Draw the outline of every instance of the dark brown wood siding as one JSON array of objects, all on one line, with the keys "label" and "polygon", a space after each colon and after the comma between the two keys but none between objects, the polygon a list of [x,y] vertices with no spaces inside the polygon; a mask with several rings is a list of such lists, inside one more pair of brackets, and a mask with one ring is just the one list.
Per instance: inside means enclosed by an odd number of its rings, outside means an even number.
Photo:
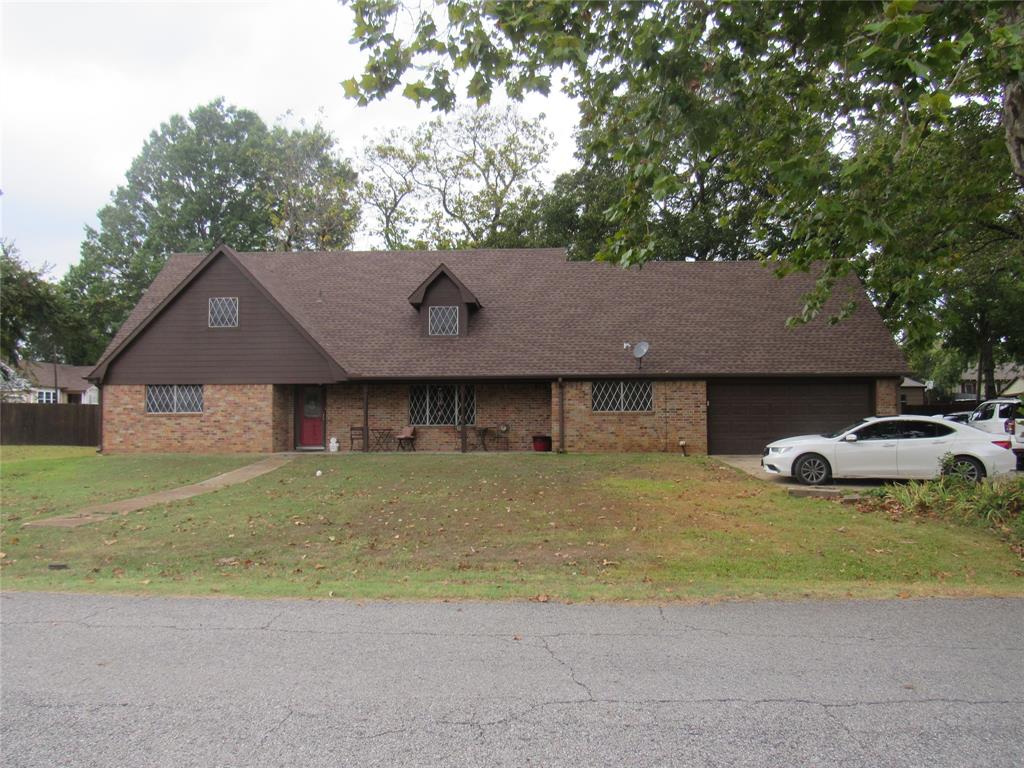
[{"label": "dark brown wood siding", "polygon": [[469,313],[467,305],[463,303],[459,289],[447,275],[441,273],[426,290],[421,308],[423,335],[429,335],[429,306],[459,306],[459,336],[467,336],[469,327]]},{"label": "dark brown wood siding", "polygon": [[[121,384],[171,383],[256,384],[322,383],[336,380],[326,359],[258,288],[225,257],[216,258],[111,364],[104,383]],[[208,298],[233,296],[239,298],[239,324],[237,328],[208,328]]]},{"label": "dark brown wood siding", "polygon": [[780,380],[737,379],[708,381],[708,428],[709,454],[760,454],[765,445],[778,439],[806,434],[819,434],[833,431],[873,413],[873,389],[871,380],[853,379],[827,380],[804,379]]}]

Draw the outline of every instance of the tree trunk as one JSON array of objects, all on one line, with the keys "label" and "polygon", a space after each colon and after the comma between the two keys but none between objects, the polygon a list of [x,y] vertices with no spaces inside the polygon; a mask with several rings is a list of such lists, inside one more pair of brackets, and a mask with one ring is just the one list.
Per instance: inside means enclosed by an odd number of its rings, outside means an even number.
[{"label": "tree trunk", "polygon": [[1003,95],[1003,119],[1006,145],[1010,156],[1013,171],[1021,185],[1024,186],[1024,84],[1020,80],[1005,84]]},{"label": "tree trunk", "polygon": [[993,342],[989,339],[982,341],[981,352],[979,358],[979,368],[978,372],[979,384],[979,398],[981,393],[980,384],[983,376],[984,378],[985,399],[991,399],[997,396],[995,380],[995,370],[993,348]]},{"label": "tree trunk", "polygon": [[975,380],[976,386],[975,394],[978,401],[980,402],[983,398],[982,391],[984,359],[984,342],[982,342],[982,350],[979,354]]}]

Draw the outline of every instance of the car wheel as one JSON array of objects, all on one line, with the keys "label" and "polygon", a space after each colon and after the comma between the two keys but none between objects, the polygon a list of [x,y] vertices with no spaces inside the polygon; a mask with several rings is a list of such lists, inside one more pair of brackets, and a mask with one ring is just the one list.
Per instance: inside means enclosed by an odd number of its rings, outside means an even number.
[{"label": "car wheel", "polygon": [[800,483],[807,485],[820,485],[825,483],[830,479],[831,469],[827,459],[817,454],[808,454],[799,458],[795,464],[793,474]]},{"label": "car wheel", "polygon": [[947,474],[964,479],[970,482],[980,482],[985,476],[985,471],[983,465],[975,458],[968,456],[956,456],[949,467]]}]

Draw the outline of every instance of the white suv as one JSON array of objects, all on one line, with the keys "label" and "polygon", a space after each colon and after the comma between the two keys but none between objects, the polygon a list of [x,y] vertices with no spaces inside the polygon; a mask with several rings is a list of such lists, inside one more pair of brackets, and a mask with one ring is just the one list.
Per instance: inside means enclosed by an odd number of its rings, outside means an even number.
[{"label": "white suv", "polygon": [[1018,398],[998,398],[981,403],[970,415],[967,422],[970,426],[995,434],[1005,434],[1010,436],[1014,453],[1017,457],[1017,470],[1024,470],[1024,407]]}]

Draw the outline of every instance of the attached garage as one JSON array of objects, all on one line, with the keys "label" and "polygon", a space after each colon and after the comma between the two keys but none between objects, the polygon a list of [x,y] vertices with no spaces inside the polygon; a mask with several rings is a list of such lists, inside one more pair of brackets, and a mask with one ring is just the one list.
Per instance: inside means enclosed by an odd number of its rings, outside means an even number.
[{"label": "attached garage", "polygon": [[766,444],[783,437],[830,432],[875,413],[873,381],[868,379],[795,379],[779,380],[734,379],[708,381],[708,430],[709,454],[760,454]]}]

